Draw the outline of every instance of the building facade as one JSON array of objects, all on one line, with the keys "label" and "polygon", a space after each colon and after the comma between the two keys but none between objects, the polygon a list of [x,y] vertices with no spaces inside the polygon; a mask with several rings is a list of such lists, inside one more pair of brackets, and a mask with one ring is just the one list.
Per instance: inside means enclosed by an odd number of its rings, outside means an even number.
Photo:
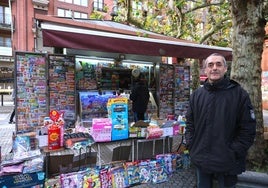
[{"label": "building facade", "polygon": [[13,88],[14,70],[14,51],[22,51],[37,52],[37,46],[36,25],[35,14],[41,14],[62,17],[75,18],[88,19],[93,12],[102,16],[104,19],[109,20],[112,18],[111,13],[113,13],[116,7],[116,1],[112,0],[2,0],[0,3],[0,74],[0,89],[4,89]]},{"label": "building facade", "polygon": [[14,62],[12,54],[12,44],[11,40],[12,36],[12,19],[10,5],[8,0],[2,0],[0,3],[0,89],[5,89],[12,88],[13,84],[13,74]]},{"label": "building facade", "polygon": [[[117,0],[2,0],[0,3],[0,67],[1,71],[0,76],[0,87],[2,88],[13,87],[14,67],[14,60],[13,56],[15,51],[23,51],[38,52],[40,49],[37,44],[39,44],[36,28],[36,14],[41,15],[40,14],[53,17],[57,16],[70,18],[89,19],[92,13],[101,15],[104,20],[111,20],[117,8]],[[264,71],[268,70],[268,55],[267,38],[264,44],[264,49],[262,61],[262,68]],[[54,51],[48,51],[54,53],[59,53],[62,49],[53,48]],[[266,29],[266,33],[268,33],[268,29]],[[46,51],[44,47],[43,51]]]}]

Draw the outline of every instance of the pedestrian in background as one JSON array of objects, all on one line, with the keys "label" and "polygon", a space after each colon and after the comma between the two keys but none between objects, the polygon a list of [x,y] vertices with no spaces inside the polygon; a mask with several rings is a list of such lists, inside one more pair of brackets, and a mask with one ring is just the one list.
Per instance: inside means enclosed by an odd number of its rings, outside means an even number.
[{"label": "pedestrian in background", "polygon": [[[16,122],[13,120],[15,115],[15,106],[14,107],[9,120],[9,124],[12,124]],[[15,90],[13,87],[12,94],[12,99],[14,103],[14,106],[15,104]]]},{"label": "pedestrian in background", "polygon": [[145,120],[145,114],[149,100],[150,97],[149,92],[146,81],[143,75],[140,75],[136,83],[131,91],[130,98],[131,101],[132,99],[132,110],[134,113],[134,121],[136,122],[140,120]]},{"label": "pedestrian in background", "polygon": [[197,170],[197,188],[211,188],[213,184],[213,179],[216,179],[220,188],[228,187],[229,188],[235,187],[237,180],[237,175],[245,171],[246,158],[248,149],[253,144],[256,132],[256,122],[254,112],[248,93],[235,81],[228,78],[225,74],[227,70],[227,66],[225,58],[220,54],[214,53],[208,57],[205,61],[204,69],[207,76],[204,86],[199,88],[193,92],[190,98],[190,105],[186,117],[186,131],[185,135],[187,148],[189,149],[191,161]]}]

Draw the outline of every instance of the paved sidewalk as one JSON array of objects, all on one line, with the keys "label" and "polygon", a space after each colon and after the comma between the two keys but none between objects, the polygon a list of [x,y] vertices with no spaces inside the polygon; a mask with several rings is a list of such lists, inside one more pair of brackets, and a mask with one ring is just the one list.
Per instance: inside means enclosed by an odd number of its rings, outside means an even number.
[{"label": "paved sidewalk", "polygon": [[1,106],[0,109],[0,143],[1,149],[2,159],[4,159],[4,156],[8,154],[11,150],[12,146],[12,135],[15,130],[15,124],[9,124],[9,118],[14,107],[15,106]]}]

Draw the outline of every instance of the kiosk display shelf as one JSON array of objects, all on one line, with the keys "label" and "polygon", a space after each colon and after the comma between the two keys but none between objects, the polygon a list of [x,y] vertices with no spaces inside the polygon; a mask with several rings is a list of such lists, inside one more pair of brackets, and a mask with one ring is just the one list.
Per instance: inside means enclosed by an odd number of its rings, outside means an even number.
[{"label": "kiosk display shelf", "polygon": [[44,118],[48,116],[50,110],[56,110],[64,114],[64,119],[68,128],[74,125],[76,117],[76,101],[75,64],[74,57],[65,55],[48,55],[40,53],[22,52],[15,52],[15,61],[16,75],[15,82],[16,98],[15,103],[17,107],[16,110],[16,124],[17,132],[28,132],[35,131],[44,124]]}]

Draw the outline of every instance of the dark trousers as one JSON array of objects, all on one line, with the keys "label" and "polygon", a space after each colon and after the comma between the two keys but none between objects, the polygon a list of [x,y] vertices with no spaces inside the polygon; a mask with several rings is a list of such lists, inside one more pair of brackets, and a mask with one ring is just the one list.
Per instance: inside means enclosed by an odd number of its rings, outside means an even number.
[{"label": "dark trousers", "polygon": [[145,118],[145,117],[144,113],[142,113],[134,112],[134,121],[136,122],[140,120],[144,120]]},{"label": "dark trousers", "polygon": [[10,119],[9,121],[12,122],[13,122],[13,121],[15,114],[15,110],[14,108],[11,114]]},{"label": "dark trousers", "polygon": [[217,174],[213,173],[207,173],[201,171],[198,167],[197,170],[197,188],[212,188],[213,186],[213,180],[217,180],[218,184],[218,186],[216,187],[223,188],[235,188],[235,186],[237,182],[237,175],[226,175],[218,173]]}]

